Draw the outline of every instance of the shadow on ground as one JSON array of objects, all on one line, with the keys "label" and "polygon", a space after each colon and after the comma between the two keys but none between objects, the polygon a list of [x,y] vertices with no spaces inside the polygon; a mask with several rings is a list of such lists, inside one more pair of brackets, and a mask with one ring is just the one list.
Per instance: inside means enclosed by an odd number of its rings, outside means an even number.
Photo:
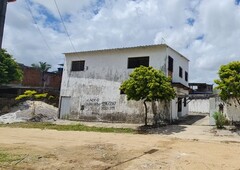
[{"label": "shadow on ground", "polygon": [[192,125],[196,122],[200,120],[205,118],[207,115],[201,114],[203,115],[189,115],[180,119],[181,120],[178,120],[177,124],[180,125]]},{"label": "shadow on ground", "polygon": [[142,154],[138,156],[134,157],[131,158],[116,164],[116,165],[105,168],[105,170],[108,170],[123,164],[134,160],[139,158],[147,154],[152,154],[158,151],[158,149],[152,149],[148,151],[147,151]]},{"label": "shadow on ground", "polygon": [[138,133],[141,134],[159,134],[170,135],[175,133],[179,133],[186,130],[186,126],[178,125],[165,125],[167,126],[157,127],[157,128],[153,126],[140,126],[137,130]]}]

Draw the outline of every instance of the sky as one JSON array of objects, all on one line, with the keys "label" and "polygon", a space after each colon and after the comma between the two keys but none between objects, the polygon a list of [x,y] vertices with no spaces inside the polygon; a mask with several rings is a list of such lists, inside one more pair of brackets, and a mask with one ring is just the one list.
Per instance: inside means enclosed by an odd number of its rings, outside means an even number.
[{"label": "sky", "polygon": [[203,82],[213,84],[213,80],[218,78],[217,74],[219,67],[232,61],[240,60],[240,0],[56,0],[60,12],[66,28],[67,32],[65,30],[56,6],[54,0],[17,0],[16,2],[8,3],[3,40],[3,47],[15,58],[17,62],[27,65],[41,61],[49,63],[53,66],[52,70],[56,70],[59,64],[64,63],[64,53],[68,52],[103,49],[108,48],[116,48],[165,43],[188,58],[190,60],[189,67],[189,82]]}]

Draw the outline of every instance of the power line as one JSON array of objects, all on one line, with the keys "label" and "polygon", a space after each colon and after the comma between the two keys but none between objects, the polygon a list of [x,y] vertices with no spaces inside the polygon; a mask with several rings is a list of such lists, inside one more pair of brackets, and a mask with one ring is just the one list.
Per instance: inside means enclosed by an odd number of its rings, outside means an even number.
[{"label": "power line", "polygon": [[65,24],[63,20],[63,18],[61,14],[58,6],[56,0],[54,0],[55,4],[56,7],[60,17],[62,23],[65,30],[66,34],[68,37],[72,47],[75,52],[76,52],[76,50],[71,39],[69,34],[66,28]]},{"label": "power line", "polygon": [[28,0],[25,0],[27,7],[30,13],[35,24],[38,31],[42,37],[43,40],[45,44],[54,57],[55,57],[53,54],[53,53],[44,36],[39,27],[35,18],[34,17],[33,13],[31,9],[30,4]]}]

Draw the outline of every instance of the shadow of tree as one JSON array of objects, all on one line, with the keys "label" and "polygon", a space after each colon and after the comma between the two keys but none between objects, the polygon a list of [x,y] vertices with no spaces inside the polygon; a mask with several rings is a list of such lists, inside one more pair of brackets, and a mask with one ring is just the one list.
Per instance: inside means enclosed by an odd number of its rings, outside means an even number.
[{"label": "shadow of tree", "polygon": [[110,169],[118,166],[128,162],[132,161],[141,157],[147,154],[152,154],[158,151],[158,149],[152,149],[148,151],[147,151],[142,154],[138,156],[133,157],[124,161],[118,163],[112,166],[110,166],[106,168],[105,169],[105,170],[109,170]]},{"label": "shadow of tree", "polygon": [[189,115],[185,117],[184,117],[179,120],[178,120],[177,124],[180,125],[191,125],[200,120],[206,117],[208,115]]},{"label": "shadow of tree", "polygon": [[177,125],[165,125],[167,126],[157,127],[157,128],[153,126],[140,126],[137,130],[138,133],[141,134],[159,134],[170,135],[175,133],[179,133],[183,131],[185,131],[186,127],[187,126]]}]

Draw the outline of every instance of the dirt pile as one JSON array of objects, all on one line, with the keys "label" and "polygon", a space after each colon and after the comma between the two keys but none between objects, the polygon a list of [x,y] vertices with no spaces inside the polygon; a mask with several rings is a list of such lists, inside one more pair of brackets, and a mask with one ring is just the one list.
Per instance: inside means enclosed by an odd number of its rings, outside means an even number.
[{"label": "dirt pile", "polygon": [[17,106],[12,108],[10,113],[0,116],[0,123],[6,123],[23,122],[27,121],[42,122],[51,122],[57,120],[57,110],[59,110],[55,107],[46,103],[39,101],[26,101],[22,103],[21,103]]}]

